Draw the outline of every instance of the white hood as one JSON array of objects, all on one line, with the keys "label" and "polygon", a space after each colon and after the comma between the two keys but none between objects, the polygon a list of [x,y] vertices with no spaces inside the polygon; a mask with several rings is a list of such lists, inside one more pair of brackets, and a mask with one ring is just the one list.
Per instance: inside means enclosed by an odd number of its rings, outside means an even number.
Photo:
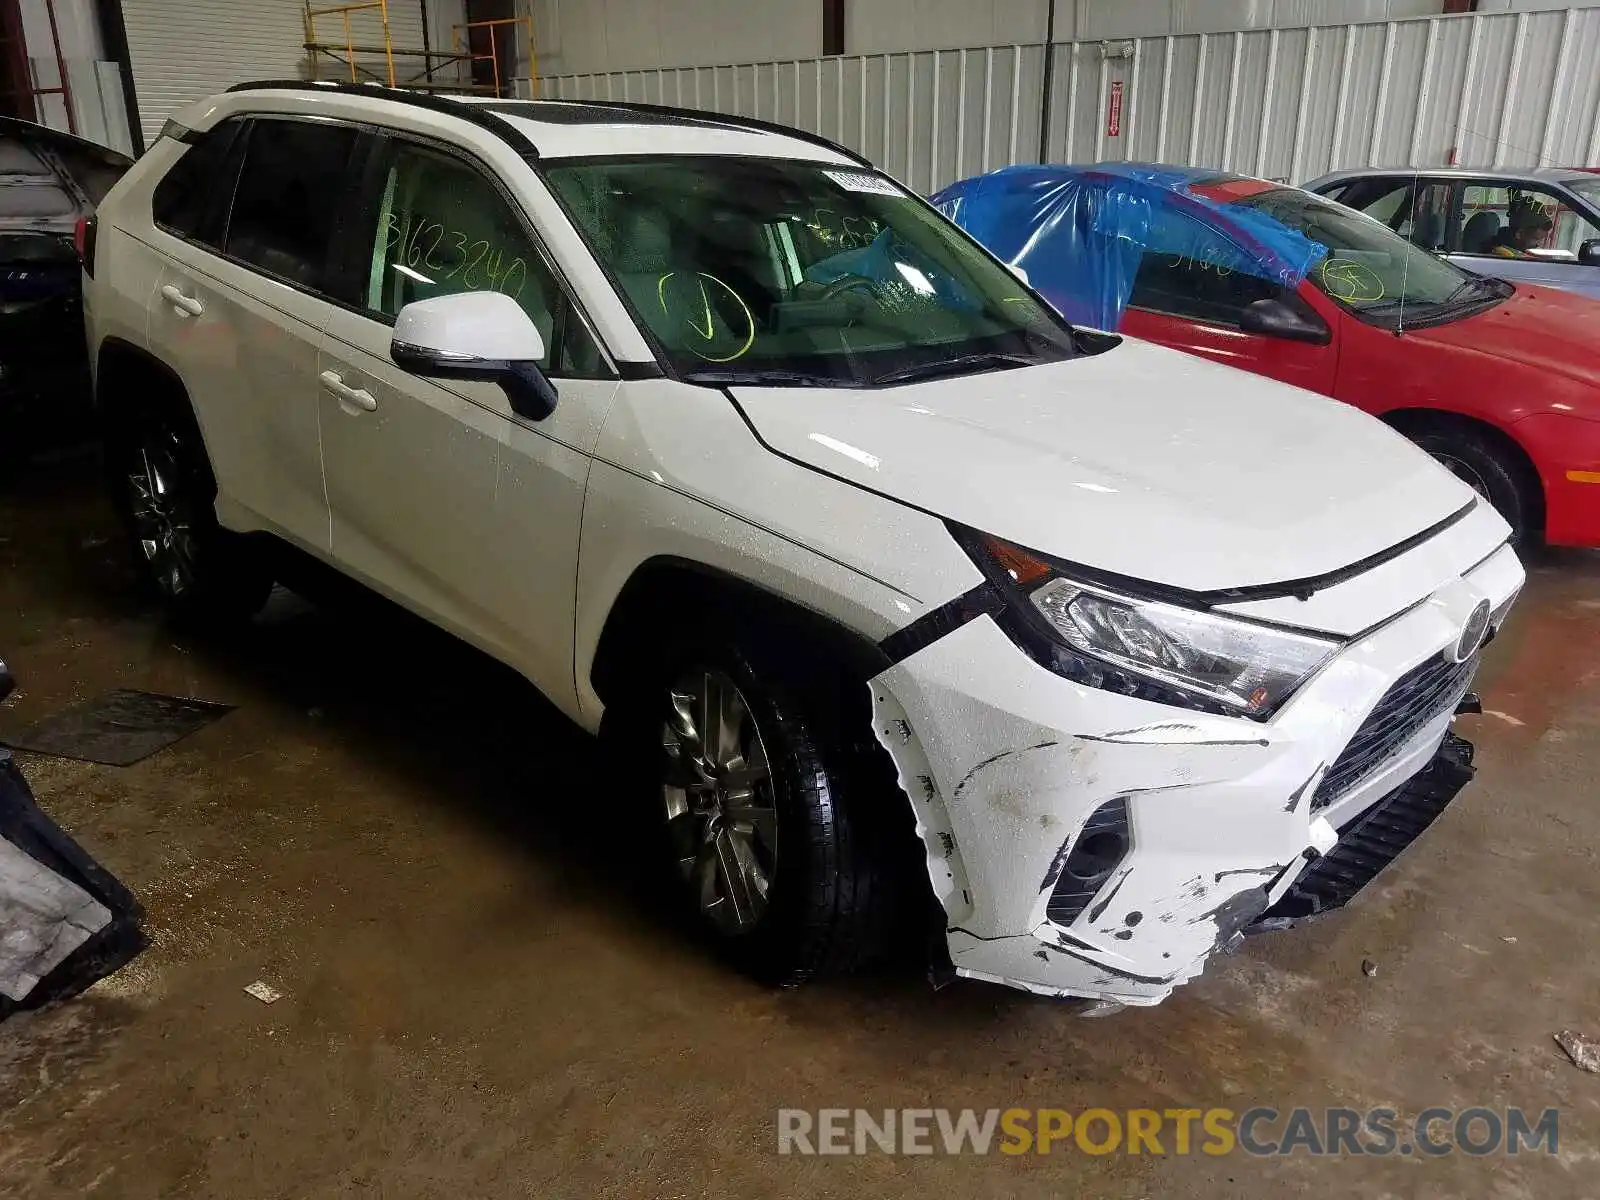
[{"label": "white hood", "polygon": [[1460,509],[1473,498],[1469,489],[1401,436],[1354,408],[1289,386],[1128,338],[1116,349],[1048,366],[977,374],[879,390],[737,387],[732,392],[764,441],[780,453],[957,522],[1059,558],[1130,577],[1200,591],[1302,579],[1342,568],[1402,542]]}]

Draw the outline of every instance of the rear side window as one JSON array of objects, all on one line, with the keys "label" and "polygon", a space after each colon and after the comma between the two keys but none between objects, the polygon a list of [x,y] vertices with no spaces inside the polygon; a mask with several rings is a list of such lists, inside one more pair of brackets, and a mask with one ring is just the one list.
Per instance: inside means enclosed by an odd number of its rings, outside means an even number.
[{"label": "rear side window", "polygon": [[1213,324],[1238,325],[1246,306],[1263,299],[1283,299],[1290,293],[1280,284],[1265,277],[1268,267],[1257,263],[1226,238],[1185,214],[1159,207],[1153,217],[1151,239],[1157,245],[1185,248],[1179,252],[1148,248],[1142,254],[1129,302],[1131,306],[1175,317]]},{"label": "rear side window", "polygon": [[321,290],[339,215],[348,193],[347,169],[357,145],[358,132],[348,127],[309,122],[256,119],[250,131],[227,229],[226,253],[307,290]]},{"label": "rear side window", "polygon": [[186,239],[214,245],[217,240],[213,232],[216,222],[208,219],[216,210],[217,189],[223,175],[229,151],[244,122],[238,119],[231,119],[198,136],[198,141],[188,147],[154,189],[152,200],[152,214],[155,224],[164,231]]}]

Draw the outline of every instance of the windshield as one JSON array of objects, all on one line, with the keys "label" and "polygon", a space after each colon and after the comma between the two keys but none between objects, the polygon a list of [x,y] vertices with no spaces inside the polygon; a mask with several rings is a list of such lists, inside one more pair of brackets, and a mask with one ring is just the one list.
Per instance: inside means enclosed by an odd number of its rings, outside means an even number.
[{"label": "windshield", "polygon": [[672,368],[687,379],[776,384],[864,385],[1063,359],[1074,354],[1071,330],[1006,270],[933,211],[875,172],[756,158],[665,156],[539,163],[543,175]]},{"label": "windshield", "polygon": [[1588,203],[1593,208],[1600,210],[1600,174],[1592,178],[1575,181],[1567,181],[1565,187]]},{"label": "windshield", "polygon": [[1306,276],[1320,289],[1358,314],[1395,316],[1401,308],[1434,309],[1464,300],[1480,301],[1492,285],[1415,246],[1377,220],[1313,194],[1295,189],[1273,189],[1238,200],[1235,206],[1259,211],[1327,248],[1327,252]]}]

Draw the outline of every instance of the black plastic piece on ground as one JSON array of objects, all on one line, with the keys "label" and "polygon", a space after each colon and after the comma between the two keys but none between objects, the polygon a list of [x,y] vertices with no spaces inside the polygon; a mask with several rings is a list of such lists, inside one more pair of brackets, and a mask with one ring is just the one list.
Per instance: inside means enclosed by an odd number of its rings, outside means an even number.
[{"label": "black plastic piece on ground", "polygon": [[1482,699],[1476,692],[1467,692],[1458,703],[1455,711],[1456,715],[1480,715],[1483,711]]},{"label": "black plastic piece on ground", "polygon": [[126,964],[146,947],[148,940],[138,925],[143,912],[131,892],[92,858],[39,809],[26,782],[9,753],[0,750],[0,836],[46,868],[77,885],[109,909],[112,919],[39,981],[20,1002],[0,995],[0,1020],[19,1010],[36,1008],[51,1001],[69,998]]},{"label": "black plastic piece on ground", "polygon": [[47,717],[13,737],[0,738],[0,743],[24,751],[108,765],[129,766],[185,737],[232,711],[234,706],[193,699],[120,689],[105,693],[94,700]]},{"label": "black plastic piece on ground", "polygon": [[1287,928],[1345,905],[1436,820],[1474,774],[1472,744],[1448,732],[1434,758],[1423,771],[1382,799],[1339,834],[1338,844],[1307,867],[1286,893],[1247,930],[1253,932]]},{"label": "black plastic piece on ground", "polygon": [[1096,809],[1090,816],[1076,839],[1057,880],[1046,908],[1046,918],[1059,925],[1069,926],[1085,909],[1127,855],[1131,847],[1127,802],[1126,797],[1117,797]]}]

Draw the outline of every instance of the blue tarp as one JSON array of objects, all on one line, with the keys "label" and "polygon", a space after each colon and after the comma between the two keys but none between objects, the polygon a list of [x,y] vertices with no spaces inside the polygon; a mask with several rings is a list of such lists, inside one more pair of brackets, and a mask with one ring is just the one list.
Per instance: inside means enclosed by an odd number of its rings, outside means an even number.
[{"label": "blue tarp", "polygon": [[1113,162],[1085,168],[1043,165],[1011,167],[959,182],[932,197],[933,204],[1003,260],[1026,271],[1029,279],[1073,324],[1115,331],[1128,303],[1143,254],[1148,251],[1186,257],[1209,266],[1267,278],[1295,288],[1328,249],[1255,209],[1215,202],[1190,190],[1190,185],[1218,173]]}]

